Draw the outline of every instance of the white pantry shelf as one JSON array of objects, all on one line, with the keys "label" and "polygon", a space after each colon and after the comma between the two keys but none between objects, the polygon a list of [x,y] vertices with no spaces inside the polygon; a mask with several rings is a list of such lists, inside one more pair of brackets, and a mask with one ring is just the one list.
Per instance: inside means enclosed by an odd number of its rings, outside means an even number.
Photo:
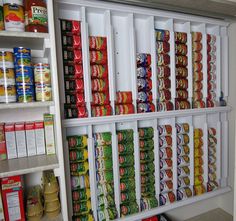
[{"label": "white pantry shelf", "polygon": [[18,109],[22,108],[21,109],[25,108],[29,109],[27,108],[36,108],[47,107],[54,106],[54,102],[52,101],[49,101],[45,102],[37,102],[21,103],[8,103],[0,104],[0,110],[11,109]]},{"label": "white pantry shelf", "polygon": [[0,178],[11,176],[28,174],[46,170],[51,170],[57,168],[59,168],[59,164],[58,159],[56,155],[38,155],[40,156],[35,156],[22,158],[7,160],[0,161]]},{"label": "white pantry shelf", "polygon": [[157,112],[147,113],[135,114],[121,115],[117,115],[101,117],[81,118],[67,119],[62,121],[64,128],[83,126],[105,124],[109,123],[122,122],[131,122],[135,120],[151,120],[155,118],[164,118],[173,117],[190,116],[206,114],[210,114],[217,113],[228,112],[232,109],[229,105],[224,107],[207,108],[197,109],[178,110],[174,111]]}]

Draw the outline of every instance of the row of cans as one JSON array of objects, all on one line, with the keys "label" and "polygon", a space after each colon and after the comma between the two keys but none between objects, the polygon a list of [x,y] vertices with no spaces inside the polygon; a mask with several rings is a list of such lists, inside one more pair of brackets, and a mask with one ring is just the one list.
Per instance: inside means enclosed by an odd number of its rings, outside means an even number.
[{"label": "row of cans", "polygon": [[130,114],[134,113],[134,107],[132,103],[133,101],[132,96],[132,92],[130,91],[118,91],[116,94],[116,107],[115,105],[116,111],[115,109],[116,114],[120,115],[121,114]]}]

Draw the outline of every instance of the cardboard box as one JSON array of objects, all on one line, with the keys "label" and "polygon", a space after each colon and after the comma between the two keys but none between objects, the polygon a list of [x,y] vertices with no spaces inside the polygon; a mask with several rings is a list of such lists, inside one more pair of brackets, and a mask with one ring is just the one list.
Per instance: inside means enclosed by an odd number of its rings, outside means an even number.
[{"label": "cardboard box", "polygon": [[6,123],[4,127],[5,133],[5,137],[6,141],[7,153],[8,159],[12,159],[17,158],[17,153],[16,142],[15,131],[15,127],[14,123],[7,123],[7,125]]},{"label": "cardboard box", "polygon": [[26,142],[25,131],[25,126],[24,122],[19,122],[21,123],[15,123],[15,128],[16,140],[17,152],[18,158],[25,157],[27,156]]},{"label": "cardboard box", "polygon": [[44,122],[42,121],[36,121],[35,124],[35,136],[37,151],[36,150],[37,154],[38,155],[45,154],[45,143],[44,126]]},{"label": "cardboard box", "polygon": [[6,144],[5,138],[4,125],[3,123],[0,123],[0,161],[3,160],[7,159],[7,155]]},{"label": "cardboard box", "polygon": [[3,204],[2,203],[1,190],[0,192],[0,221],[4,221],[5,220],[4,215]]},{"label": "cardboard box", "polygon": [[2,184],[2,195],[3,201],[4,213],[6,221],[26,221],[25,216],[23,198],[23,192],[21,176],[13,176],[11,177],[3,178],[1,182]]},{"label": "cardboard box", "polygon": [[25,125],[26,136],[27,152],[28,156],[35,156],[37,154],[35,134],[35,122],[26,122]]},{"label": "cardboard box", "polygon": [[45,133],[46,149],[47,155],[55,154],[55,149],[54,132],[54,122],[53,115],[51,114],[44,114],[44,125]]}]

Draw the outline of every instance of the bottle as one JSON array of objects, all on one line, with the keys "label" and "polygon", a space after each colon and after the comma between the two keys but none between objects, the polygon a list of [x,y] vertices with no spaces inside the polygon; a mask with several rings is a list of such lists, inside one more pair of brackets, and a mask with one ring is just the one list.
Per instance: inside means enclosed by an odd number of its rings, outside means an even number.
[{"label": "bottle", "polygon": [[48,23],[47,8],[46,4],[44,0],[25,0],[25,27],[26,31],[31,32],[40,32],[47,33],[48,31]]}]

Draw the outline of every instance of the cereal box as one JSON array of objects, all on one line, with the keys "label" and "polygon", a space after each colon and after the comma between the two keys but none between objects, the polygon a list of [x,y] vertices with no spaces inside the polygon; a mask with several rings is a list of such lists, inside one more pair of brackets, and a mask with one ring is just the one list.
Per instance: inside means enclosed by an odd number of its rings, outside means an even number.
[{"label": "cereal box", "polygon": [[36,121],[35,124],[35,138],[37,150],[37,155],[45,154],[45,143],[44,126],[44,122],[42,121]]},{"label": "cereal box", "polygon": [[26,136],[27,152],[28,156],[32,156],[36,155],[37,151],[36,153],[36,149],[35,132],[35,123],[33,122],[26,122],[25,125]]},{"label": "cereal box", "polygon": [[19,122],[21,123],[15,123],[15,133],[16,137],[17,151],[18,158],[25,157],[27,156],[26,143],[25,130],[25,126],[24,122]]},{"label": "cereal box", "polygon": [[46,149],[47,155],[54,154],[55,154],[55,150],[54,133],[54,122],[53,115],[51,114],[44,114],[44,124],[45,128],[44,126],[45,133]]},{"label": "cereal box", "polygon": [[6,142],[7,151],[8,159],[12,159],[17,158],[16,140],[15,131],[15,127],[14,123],[7,123],[4,128],[5,132],[5,136]]}]

